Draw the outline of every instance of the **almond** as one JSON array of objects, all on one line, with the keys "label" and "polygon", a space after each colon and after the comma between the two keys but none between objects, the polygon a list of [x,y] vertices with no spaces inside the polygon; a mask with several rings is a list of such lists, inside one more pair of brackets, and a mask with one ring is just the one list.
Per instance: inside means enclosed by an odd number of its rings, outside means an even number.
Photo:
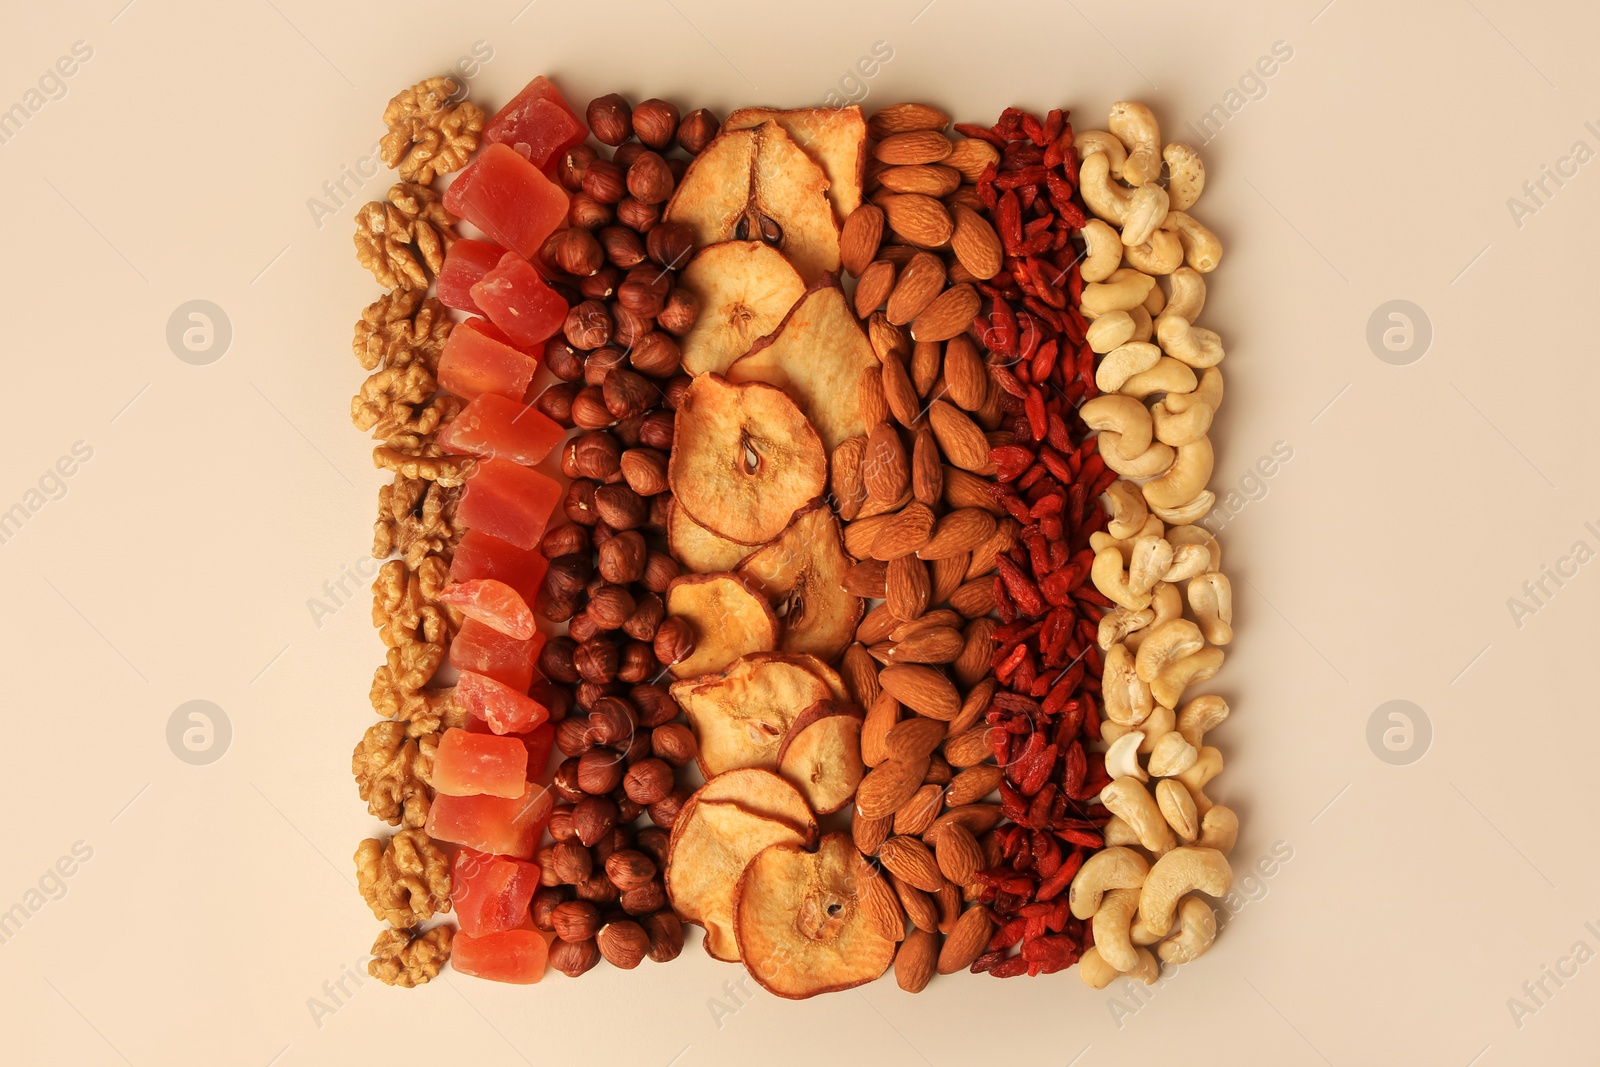
[{"label": "almond", "polygon": [[862,644],[852,643],[843,654],[840,667],[847,689],[858,706],[864,709],[872,707],[882,689],[877,680],[878,669]]},{"label": "almond", "polygon": [[943,757],[936,754],[931,756],[929,770],[924,780],[926,784],[937,784],[942,788],[948,785],[955,774],[948,763]]},{"label": "almond", "polygon": [[963,181],[960,172],[950,167],[937,164],[921,164],[889,167],[879,174],[882,187],[896,193],[915,193],[942,198],[956,191]]},{"label": "almond", "polygon": [[934,845],[938,866],[945,877],[958,886],[966,886],[973,881],[977,871],[983,868],[983,853],[975,837],[969,829],[958,823],[951,823],[944,826],[935,838]]},{"label": "almond", "polygon": [[922,420],[922,405],[904,365],[900,358],[891,355],[882,361],[881,372],[884,392],[890,413],[899,424],[908,428],[915,428]]},{"label": "almond", "polygon": [[950,140],[938,130],[920,129],[890,134],[877,142],[872,149],[873,157],[883,163],[895,166],[936,163],[950,155],[954,147]]},{"label": "almond", "polygon": [[938,929],[940,933],[948,935],[954,931],[962,912],[963,890],[947,882],[934,897],[940,913]]},{"label": "almond", "polygon": [[998,688],[998,680],[991,674],[987,674],[989,661],[985,660],[985,677],[980,678],[967,693],[959,713],[949,724],[948,735],[953,737],[976,725],[978,721],[987,711]]},{"label": "almond", "polygon": [[876,311],[871,314],[868,321],[868,337],[875,354],[880,361],[884,361],[892,355],[903,361],[911,354],[912,342],[906,328],[890,321],[886,312]]},{"label": "almond", "polygon": [[888,879],[868,864],[866,869],[872,873],[861,878],[859,893],[859,905],[861,913],[871,928],[886,940],[899,941],[905,937],[905,914]]},{"label": "almond", "polygon": [[917,551],[918,557],[925,560],[938,559],[970,552],[991,538],[997,526],[995,518],[987,511],[975,508],[964,508],[950,512],[937,522],[929,541]]},{"label": "almond", "polygon": [[988,852],[990,845],[984,836],[998,824],[1002,816],[1002,809],[996,804],[972,803],[949,809],[940,816],[923,835],[924,842],[936,841],[943,829],[950,824],[959,824],[966,827],[985,847],[985,868],[995,866],[999,861],[998,856],[991,859]]},{"label": "almond", "polygon": [[976,412],[983,404],[988,392],[990,376],[970,337],[963,334],[952,338],[945,344],[943,370],[949,397],[960,407],[970,412]]},{"label": "almond", "polygon": [[869,610],[857,629],[856,636],[857,641],[870,647],[886,639],[894,629],[898,622],[889,611],[886,605],[880,604]]},{"label": "almond", "polygon": [[887,106],[874,113],[867,121],[868,136],[877,141],[899,133],[925,130],[942,131],[950,122],[949,116],[937,108],[924,103],[906,102]]},{"label": "almond", "polygon": [[960,284],[945,290],[911,322],[911,336],[918,341],[944,341],[966,331],[977,314],[981,303],[978,291],[968,284]]},{"label": "almond", "polygon": [[923,715],[946,722],[955,718],[961,707],[961,701],[953,683],[940,671],[927,666],[912,664],[895,664],[880,671],[880,684],[905,706]]},{"label": "almond", "polygon": [[972,803],[990,795],[999,785],[1004,773],[994,764],[980,764],[963,770],[955,776],[945,791],[945,800],[951,807]]},{"label": "almond", "polygon": [[944,757],[955,768],[965,768],[979,764],[994,756],[994,751],[989,736],[989,726],[976,726],[960,734],[948,738],[944,744]]},{"label": "almond", "polygon": [[881,201],[890,228],[908,244],[926,249],[943,247],[949,240],[955,226],[947,210],[939,201],[925,195],[911,193],[907,194],[887,194]]},{"label": "almond", "polygon": [[910,884],[891,871],[889,875],[891,883],[902,906],[913,925],[919,930],[929,933],[934,933],[938,929],[939,914],[938,909],[930,895]]},{"label": "almond", "polygon": [[874,657],[885,664],[902,663],[941,664],[954,662],[966,646],[960,631],[947,627],[931,627],[919,631],[902,641],[887,645],[884,654],[880,656],[874,649]]},{"label": "almond", "polygon": [[882,306],[895,285],[896,264],[880,257],[866,268],[859,277],[853,299],[857,318],[865,319],[875,310]]},{"label": "almond", "polygon": [[857,207],[845,221],[840,233],[840,254],[841,264],[847,272],[859,278],[872,263],[876,256],[883,235],[885,220],[883,210],[867,202]]},{"label": "almond", "polygon": [[919,502],[931,508],[937,505],[943,493],[943,467],[935,438],[930,428],[923,424],[915,428],[911,463],[913,496]]},{"label": "almond", "polygon": [[928,764],[928,760],[907,761],[888,759],[867,773],[858,787],[856,801],[858,809],[868,818],[883,818],[891,815],[907,802],[921,786]]},{"label": "almond", "polygon": [[879,498],[869,493],[858,512],[857,519],[876,517],[882,516],[886,517],[893,513],[897,513],[913,500],[909,485],[899,497],[885,498]]},{"label": "almond", "polygon": [[1006,515],[1005,509],[990,496],[988,488],[992,483],[967,471],[947,464],[944,470],[944,500],[952,508],[979,507],[998,515]]},{"label": "almond", "polygon": [[943,787],[938,784],[924,784],[894,816],[894,834],[918,835],[925,831],[943,808]]},{"label": "almond", "polygon": [[940,974],[948,974],[967,969],[985,951],[992,932],[992,922],[987,907],[976,905],[963,912],[948,935],[938,955],[937,969]]},{"label": "almond", "polygon": [[1007,394],[991,374],[987,393],[983,404],[974,415],[979,424],[986,429],[993,429],[999,426],[1004,416],[1004,400]]},{"label": "almond", "polygon": [[967,573],[967,579],[977,578],[992,573],[996,567],[996,561],[1000,553],[1008,551],[1015,541],[1019,527],[1015,520],[1008,515],[998,519],[995,532],[990,538],[974,549]]},{"label": "almond", "polygon": [[946,165],[956,169],[967,182],[974,183],[978,182],[987,166],[998,164],[1000,157],[998,150],[988,142],[978,138],[965,138],[954,141],[951,154],[942,161]]},{"label": "almond", "polygon": [[[872,558],[886,561],[913,553],[927,543],[934,523],[933,513],[925,504],[912,502],[892,516],[884,516],[882,525],[873,531],[869,552]],[[856,555],[848,543],[849,527],[846,528],[846,548]],[[865,520],[857,520],[854,526]]]},{"label": "almond", "polygon": [[935,973],[940,952],[938,935],[930,931],[916,929],[911,932],[901,944],[896,954],[894,965],[896,981],[901,989],[910,993],[918,993],[925,989]]},{"label": "almond", "polygon": [[993,578],[982,577],[969,580],[959,587],[948,599],[950,606],[968,619],[974,619],[986,615],[995,609]]},{"label": "almond", "polygon": [[889,634],[890,639],[896,642],[907,640],[914,634],[933,627],[946,626],[960,627],[964,625],[964,620],[958,613],[948,609],[939,609],[928,613],[916,619],[897,624]]},{"label": "almond", "polygon": [[999,273],[1005,259],[1000,239],[990,224],[970,207],[959,204],[947,204],[947,209],[953,220],[954,226],[949,245],[959,262],[974,278],[987,281]]},{"label": "almond", "polygon": [[[846,523],[843,533],[843,541],[846,552],[860,561],[869,558],[871,546],[879,533],[895,516],[885,515],[861,516]],[[863,484],[862,497],[866,496]]]},{"label": "almond", "polygon": [[941,347],[938,342],[924,341],[914,343],[911,365],[911,379],[919,396],[926,398],[940,377],[942,365],[942,356]]},{"label": "almond", "polygon": [[886,312],[889,322],[899,325],[910,323],[939,297],[945,286],[946,274],[943,258],[928,252],[917,252],[902,270],[888,301]]},{"label": "almond", "polygon": [[871,599],[882,599],[886,591],[886,573],[887,565],[884,561],[868,560],[852,565],[846,572],[841,583],[845,590],[855,596]]},{"label": "almond", "polygon": [[918,715],[899,722],[888,733],[885,746],[887,752],[895,758],[906,760],[916,760],[930,757],[944,739],[946,732],[946,723]]},{"label": "almond", "polygon": [[911,886],[929,893],[937,893],[946,882],[931,851],[920,839],[907,835],[896,835],[885,841],[879,852],[879,858],[885,868]]},{"label": "almond", "polygon": [[864,855],[875,855],[892,830],[892,816],[873,818],[866,818],[858,809],[852,812],[851,830],[853,842]]},{"label": "almond", "polygon": [[898,499],[910,489],[910,471],[909,462],[898,433],[890,423],[882,422],[873,427],[869,434],[861,468],[863,480],[869,498],[882,501]]},{"label": "almond", "polygon": [[931,561],[929,565],[931,584],[930,602],[936,604],[947,603],[949,598],[965,582],[970,556],[967,552],[960,555],[945,557]]},{"label": "almond", "polygon": [[864,763],[869,767],[877,767],[889,758],[887,738],[900,721],[901,705],[889,694],[882,692],[880,687],[879,693],[869,705],[863,725],[860,746]]},{"label": "almond", "polygon": [[958,682],[969,688],[975,686],[989,672],[994,645],[993,635],[997,625],[994,620],[984,617],[970,621],[964,631],[962,649],[952,667]]},{"label": "almond", "polygon": [[927,608],[931,591],[931,585],[926,566],[911,553],[889,561],[887,565],[885,602],[891,614],[902,621],[919,617]]},{"label": "almond", "polygon": [[866,491],[861,471],[861,462],[865,451],[866,437],[855,437],[844,441],[833,451],[831,473],[831,489],[837,503],[840,517],[847,522],[856,517],[866,497]]},{"label": "almond", "polygon": [[950,463],[961,469],[981,475],[993,475],[996,469],[989,456],[989,444],[979,426],[964,412],[946,401],[936,399],[929,409],[930,422],[941,451]]}]

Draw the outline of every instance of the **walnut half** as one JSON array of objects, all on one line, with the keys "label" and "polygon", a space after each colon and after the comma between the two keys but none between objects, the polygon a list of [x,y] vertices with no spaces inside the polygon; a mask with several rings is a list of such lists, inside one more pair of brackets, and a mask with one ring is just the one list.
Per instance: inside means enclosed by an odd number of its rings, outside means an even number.
[{"label": "walnut half", "polygon": [[385,842],[373,837],[362,841],[354,855],[360,892],[376,917],[399,929],[409,928],[437,913],[450,911],[450,862],[422,829],[401,829]]},{"label": "walnut half", "polygon": [[443,206],[440,194],[424,185],[402,182],[391,187],[386,199],[365,204],[357,211],[355,241],[358,260],[387,288],[426,290],[431,276],[439,272],[449,247],[457,238],[451,217]]},{"label": "walnut half", "polygon": [[395,289],[380,297],[365,308],[354,329],[353,350],[362,367],[368,371],[420,362],[432,373],[436,373],[438,361],[453,326],[446,307],[438,300],[417,289]]},{"label": "walnut half", "polygon": [[386,984],[412,988],[426,983],[439,974],[450,953],[454,929],[447,925],[440,925],[416,937],[404,930],[387,929],[380,933],[371,950],[372,959],[368,964],[368,973]]},{"label": "walnut half", "polygon": [[478,146],[485,117],[481,110],[469,102],[452,104],[451,99],[460,88],[452,78],[440,76],[426,79],[402,91],[390,100],[382,117],[389,131],[380,141],[381,157],[386,164],[397,169],[403,179],[430,184],[436,175],[452,172],[463,166]]},{"label": "walnut half", "polygon": [[423,827],[432,798],[428,783],[438,739],[438,733],[429,733],[417,738],[408,738],[406,723],[382,719],[370,726],[352,754],[352,768],[361,798],[366,801],[370,814],[388,823],[412,829]]}]

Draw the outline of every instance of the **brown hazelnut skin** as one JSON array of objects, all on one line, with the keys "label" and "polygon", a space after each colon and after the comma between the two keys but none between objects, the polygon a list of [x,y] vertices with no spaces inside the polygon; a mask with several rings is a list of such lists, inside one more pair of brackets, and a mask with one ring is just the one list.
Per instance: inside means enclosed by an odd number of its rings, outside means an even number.
[{"label": "brown hazelnut skin", "polygon": [[628,270],[642,263],[646,257],[644,239],[633,230],[621,225],[611,225],[600,230],[597,236],[609,262],[620,269]]},{"label": "brown hazelnut skin", "polygon": [[562,382],[548,388],[537,397],[534,403],[535,409],[565,428],[570,428],[574,425],[573,414],[573,405],[580,386],[575,382]]},{"label": "brown hazelnut skin", "polygon": [[[636,610],[623,624],[621,630],[629,637],[640,642],[653,642],[655,634],[665,616],[664,602],[657,594],[646,592],[636,598]],[[653,646],[651,652],[653,661]]]},{"label": "brown hazelnut skin", "polygon": [[[593,747],[594,743],[590,735],[586,716],[570,716],[557,725],[555,732],[555,745],[562,755],[569,758],[583,755]],[[565,822],[570,831],[571,814],[567,811]],[[553,815],[552,820],[552,837],[555,832]]]},{"label": "brown hazelnut skin", "polygon": [[614,966],[624,969],[632,969],[638,966],[649,953],[650,943],[648,935],[642,927],[630,920],[621,920],[609,923],[599,932],[596,941],[602,956]]},{"label": "brown hazelnut skin", "polygon": [[679,785],[664,799],[648,806],[649,817],[655,825],[667,830],[671,829],[689,796],[690,792],[685,786]]},{"label": "brown hazelnut skin", "polygon": [[581,189],[583,181],[590,165],[598,159],[598,152],[591,146],[580,143],[564,153],[557,167],[557,175],[560,182],[568,191],[575,192]]},{"label": "brown hazelnut skin", "polygon": [[637,830],[635,834],[634,847],[648,855],[655,861],[658,867],[664,867],[670,846],[670,833],[658,827],[646,826]]},{"label": "brown hazelnut skin", "polygon": [[642,576],[648,551],[644,536],[636,531],[623,531],[607,540],[598,551],[598,572],[608,583],[623,585],[633,582]]},{"label": "brown hazelnut skin", "polygon": [[[562,884],[575,885],[587,879],[592,873],[592,862],[588,849],[576,839],[557,843],[551,847],[551,866]],[[592,936],[593,930],[579,936]]]},{"label": "brown hazelnut skin", "polygon": [[673,289],[668,295],[662,310],[657,316],[657,322],[660,327],[676,337],[682,337],[692,329],[698,315],[699,308],[697,298],[680,286]]},{"label": "brown hazelnut skin", "polygon": [[612,831],[617,821],[617,806],[611,799],[601,796],[585,796],[574,805],[574,825],[579,842],[590,847]]},{"label": "brown hazelnut skin", "polygon": [[704,108],[700,108],[691,112],[680,121],[676,137],[680,147],[691,156],[700,154],[720,130],[720,123],[715,114]]},{"label": "brown hazelnut skin", "polygon": [[671,195],[675,182],[671,171],[664,159],[657,152],[645,151],[633,160],[627,170],[627,186],[630,194],[642,203],[651,205],[664,203]]},{"label": "brown hazelnut skin", "polygon": [[651,858],[642,852],[629,848],[623,848],[612,852],[605,861],[605,868],[612,882],[625,893],[653,881],[658,875],[657,866]]},{"label": "brown hazelnut skin", "polygon": [[648,505],[642,497],[624,484],[607,484],[596,488],[594,498],[594,506],[600,518],[613,528],[619,530],[637,529],[647,520],[649,512]]},{"label": "brown hazelnut skin", "polygon": [[569,442],[564,452],[571,455],[576,477],[604,480],[619,469],[623,449],[620,442],[610,433],[598,430],[585,432]]},{"label": "brown hazelnut skin", "polygon": [[684,943],[684,935],[681,920],[671,910],[661,909],[639,919],[649,938],[650,946],[649,956],[652,961],[662,963],[671,961],[681,953]]},{"label": "brown hazelnut skin", "polygon": [[549,260],[562,271],[580,277],[595,274],[605,263],[604,253],[598,241],[587,229],[574,227],[553,236],[547,247],[550,253]]},{"label": "brown hazelnut skin", "polygon": [[676,106],[664,100],[653,98],[642,102],[633,109],[632,122],[634,133],[643,144],[658,151],[666,149],[673,141],[678,129],[680,114]]},{"label": "brown hazelnut skin", "polygon": [[578,782],[581,789],[592,796],[603,795],[616,788],[624,777],[625,765],[622,758],[618,753],[607,748],[594,747],[579,757]]},{"label": "brown hazelnut skin", "polygon": [[695,737],[689,727],[680,723],[666,723],[654,728],[651,735],[652,750],[656,756],[676,767],[686,765],[694,759],[697,749]]},{"label": "brown hazelnut skin", "polygon": [[532,920],[537,928],[546,932],[554,932],[553,912],[556,907],[570,899],[570,890],[563,886],[542,886],[534,892],[530,908]]},{"label": "brown hazelnut skin", "polygon": [[618,748],[626,747],[635,735],[638,725],[636,713],[630,703],[619,696],[606,695],[595,701],[588,720],[591,740],[597,744]]},{"label": "brown hazelnut skin", "polygon": [[575,887],[577,898],[598,904],[608,905],[617,901],[622,893],[610,881],[603,871],[598,871],[584,882]]},{"label": "brown hazelnut skin", "polygon": [[609,412],[617,419],[629,418],[643,413],[655,404],[659,396],[659,388],[648,379],[632,371],[618,367],[607,375],[602,388],[604,401]]},{"label": "brown hazelnut skin", "polygon": [[599,909],[592,903],[582,900],[566,900],[556,905],[551,911],[550,917],[553,930],[561,941],[570,942],[582,941],[594,937],[599,930],[601,921]]},{"label": "brown hazelnut skin", "polygon": [[607,584],[592,596],[585,610],[588,617],[603,631],[619,629],[634,612],[636,605],[632,594],[623,585]]},{"label": "brown hazelnut skin", "polygon": [[626,364],[628,360],[628,353],[620,346],[616,337],[614,325],[612,341],[588,353],[583,366],[583,381],[586,386],[603,386],[606,379],[615,369]]},{"label": "brown hazelnut skin", "polygon": [[569,309],[564,325],[564,333],[567,340],[574,348],[585,351],[591,351],[604,345],[612,338],[613,322],[609,309],[599,300],[586,300]]},{"label": "brown hazelnut skin", "polygon": [[623,910],[632,916],[641,916],[652,913],[667,906],[667,902],[663,884],[658,881],[653,881],[623,892],[620,901]]},{"label": "brown hazelnut skin", "polygon": [[572,194],[568,210],[568,220],[570,228],[587,231],[595,231],[612,223],[615,217],[614,209],[609,205],[602,203],[586,192],[579,191]]},{"label": "brown hazelnut skin", "polygon": [[646,728],[653,728],[676,718],[680,709],[666,685],[659,683],[647,683],[632,686],[628,691],[628,696],[636,711],[639,724]]},{"label": "brown hazelnut skin", "polygon": [[594,526],[599,520],[594,498],[598,486],[594,481],[587,479],[576,479],[571,484],[563,500],[563,507],[568,520],[576,524],[586,526]]},{"label": "brown hazelnut skin", "polygon": [[556,635],[549,638],[540,653],[537,663],[538,669],[543,676],[554,682],[569,684],[576,683],[580,677],[575,664],[575,654],[577,643],[565,635]]},{"label": "brown hazelnut skin", "polygon": [[617,206],[616,213],[617,221],[638,233],[645,234],[650,232],[658,225],[663,207],[658,203],[647,203],[634,196],[624,198]]},{"label": "brown hazelnut skin", "polygon": [[612,307],[614,320],[614,339],[617,344],[629,349],[641,338],[654,330],[655,324],[652,318],[639,315],[618,303],[614,303]]},{"label": "brown hazelnut skin", "polygon": [[582,189],[599,202],[610,205],[614,205],[621,201],[627,193],[624,168],[613,161],[596,158],[587,168],[582,181]]},{"label": "brown hazelnut skin", "polygon": [[681,575],[681,565],[666,552],[651,551],[647,557],[644,573],[640,580],[647,590],[663,595],[672,581]]},{"label": "brown hazelnut skin", "polygon": [[679,373],[668,380],[663,390],[663,403],[666,408],[673,411],[678,410],[687,391],[692,384],[693,380],[688,374]]},{"label": "brown hazelnut skin", "polygon": [[548,827],[553,840],[557,842],[575,839],[575,832],[572,826],[572,806],[567,804],[559,804],[554,807]]},{"label": "brown hazelnut skin", "polygon": [[650,150],[646,145],[631,141],[618,147],[612,154],[612,162],[626,171],[641,154]]},{"label": "brown hazelnut skin", "polygon": [[577,942],[556,941],[550,946],[549,962],[552,967],[569,977],[575,978],[592,969],[602,958],[596,942],[591,939]]},{"label": "brown hazelnut skin", "polygon": [[563,334],[556,334],[545,342],[541,363],[547,367],[563,382],[572,382],[581,379],[584,373],[585,359],[565,338]]},{"label": "brown hazelnut skin", "polygon": [[571,618],[568,628],[568,635],[581,646],[601,635],[605,631],[586,609],[577,613]]},{"label": "brown hazelnut skin", "polygon": [[647,806],[660,800],[670,793],[675,781],[672,765],[657,757],[650,757],[639,761],[628,769],[622,783],[629,798],[640,804]]},{"label": "brown hazelnut skin", "polygon": [[654,639],[654,648],[657,659],[664,666],[671,666],[683,661],[693,654],[696,647],[696,639],[692,626],[686,619],[679,617],[670,617],[662,622]]},{"label": "brown hazelnut skin", "polygon": [[572,411],[572,423],[578,428],[586,430],[607,428],[615,424],[617,420],[607,407],[601,387],[592,385],[581,388],[573,398]]},{"label": "brown hazelnut skin", "polygon": [[619,467],[628,486],[641,496],[651,497],[668,492],[668,458],[667,453],[650,448],[639,447],[628,449],[619,459]]},{"label": "brown hazelnut skin", "polygon": [[655,658],[652,644],[637,640],[631,640],[622,645],[620,662],[617,677],[619,681],[630,683],[642,682],[658,673],[659,666]]},{"label": "brown hazelnut skin", "polygon": [[630,363],[635,371],[653,378],[669,378],[679,371],[682,361],[681,349],[676,339],[659,330],[650,330],[635,340],[629,355]]},{"label": "brown hazelnut skin", "polygon": [[659,266],[670,269],[682,269],[694,252],[695,244],[693,231],[685,224],[677,222],[664,222],[652,229],[646,237],[646,247],[649,257]]},{"label": "brown hazelnut skin", "polygon": [[675,417],[672,411],[658,409],[645,414],[638,431],[638,445],[665,451],[671,450],[675,428]]},{"label": "brown hazelnut skin", "polygon": [[[551,789],[561,800],[575,804],[585,798],[585,794],[578,784],[577,779],[578,759],[574,757],[565,760],[558,766],[552,776]],[[574,826],[576,834],[576,812],[574,818]]]},{"label": "brown hazelnut skin", "polygon": [[618,94],[612,93],[594,99],[587,106],[586,117],[591,133],[602,143],[613,147],[623,144],[633,136],[632,121],[632,109],[627,100]]},{"label": "brown hazelnut skin", "polygon": [[603,684],[614,680],[619,662],[619,652],[615,644],[605,638],[594,638],[579,645],[574,653],[574,663],[580,676],[587,681]]}]

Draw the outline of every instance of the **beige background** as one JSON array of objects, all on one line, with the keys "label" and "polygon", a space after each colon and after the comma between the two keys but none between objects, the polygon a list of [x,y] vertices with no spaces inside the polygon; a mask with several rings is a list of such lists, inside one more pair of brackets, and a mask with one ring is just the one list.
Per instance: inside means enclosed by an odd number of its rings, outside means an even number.
[{"label": "beige background", "polygon": [[[930,3],[759,5],[701,0],[611,5],[604,17],[545,0],[440,4],[102,0],[38,10],[0,36],[0,107],[10,106],[80,39],[94,55],[0,152],[9,248],[3,271],[11,400],[0,470],[0,510],[18,502],[78,440],[94,454],[1,550],[10,749],[0,908],[57,891],[0,950],[8,1063],[91,1064],[582,1063],[1074,1063],[1593,1063],[1593,1014],[1600,1005],[1600,862],[1593,847],[1594,651],[1600,565],[1584,568],[1518,628],[1506,600],[1600,525],[1590,427],[1600,375],[1583,315],[1595,302],[1600,164],[1588,164],[1518,227],[1506,201],[1581,140],[1600,150],[1592,4],[1464,0],[1196,4]],[[348,353],[349,324],[376,289],[350,256],[351,203],[317,227],[306,201],[370,151],[389,94],[467,54],[478,40],[494,49],[471,93],[492,109],[537,72],[553,73],[578,105],[605,90],[714,106],[817,102],[829,91],[865,93],[865,107],[922,97],[984,122],[1006,104],[1071,107],[1080,126],[1100,125],[1111,100],[1145,98],[1171,129],[1206,113],[1280,40],[1294,53],[1203,149],[1211,181],[1197,212],[1227,243],[1205,318],[1230,347],[1216,487],[1235,485],[1279,440],[1294,454],[1224,531],[1240,636],[1218,685],[1236,712],[1218,738],[1229,764],[1216,792],[1245,817],[1236,868],[1289,849],[1206,957],[1141,1001],[1076,979],[943,978],[916,999],[885,983],[796,1005],[723,987],[739,973],[690,949],[677,964],[506,988],[454,975],[414,993],[346,980],[337,1011],[317,1019],[307,1001],[361,965],[375,925],[351,885],[352,846],[371,828],[348,778],[348,751],[370,718],[364,693],[376,653],[364,593],[318,625],[307,602],[364,558],[378,477],[345,409],[361,374]],[[1412,366],[1381,363],[1365,341],[1369,315],[1392,298],[1415,302],[1432,322],[1432,347]],[[233,739],[219,762],[192,767],[173,756],[164,732],[175,707],[197,698],[225,709]],[[234,332],[224,357],[203,367],[179,361],[164,338],[169,315],[192,298],[220,305]],[[1433,726],[1425,759],[1395,767],[1368,748],[1368,718],[1389,699],[1414,701]],[[1506,1003],[1582,942],[1586,964],[1518,1020]],[[894,55],[870,81],[841,81],[878,40]],[[47,872],[80,841],[93,857],[58,884]],[[356,202],[382,194],[381,176],[361,185]]]}]

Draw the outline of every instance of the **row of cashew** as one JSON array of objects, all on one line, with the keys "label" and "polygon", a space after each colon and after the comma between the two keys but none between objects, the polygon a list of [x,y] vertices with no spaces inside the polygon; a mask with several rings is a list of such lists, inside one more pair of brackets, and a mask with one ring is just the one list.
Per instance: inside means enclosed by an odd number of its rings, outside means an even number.
[{"label": "row of cashew", "polygon": [[1221,571],[1221,547],[1200,523],[1216,501],[1208,486],[1215,462],[1208,432],[1223,395],[1221,338],[1194,323],[1207,297],[1204,276],[1221,261],[1220,243],[1188,213],[1204,186],[1204,168],[1193,149],[1178,143],[1162,146],[1156,119],[1143,104],[1114,104],[1107,130],[1078,134],[1081,196],[1096,217],[1086,224],[1081,311],[1091,320],[1087,339],[1097,355],[1098,396],[1080,409],[1108,467],[1122,476],[1109,489],[1109,529],[1093,536],[1093,583],[1117,605],[1101,621],[1097,641],[1106,652],[1103,679],[1105,762],[1111,781],[1099,798],[1113,817],[1105,830],[1106,848],[1086,861],[1069,890],[1072,914],[1092,921],[1095,945],[1079,963],[1083,981],[1100,989],[1120,975],[1154,983],[1162,962],[1185,964],[1209,950],[1217,932],[1214,911],[1201,895],[1222,897],[1233,883],[1228,857],[1239,831],[1236,814],[1206,797],[1206,786],[1222,770],[1222,753],[1205,742],[1205,735],[1227,718],[1229,707],[1219,696],[1205,695],[1182,702],[1187,688],[1215,676],[1232,635],[1231,587]]}]

